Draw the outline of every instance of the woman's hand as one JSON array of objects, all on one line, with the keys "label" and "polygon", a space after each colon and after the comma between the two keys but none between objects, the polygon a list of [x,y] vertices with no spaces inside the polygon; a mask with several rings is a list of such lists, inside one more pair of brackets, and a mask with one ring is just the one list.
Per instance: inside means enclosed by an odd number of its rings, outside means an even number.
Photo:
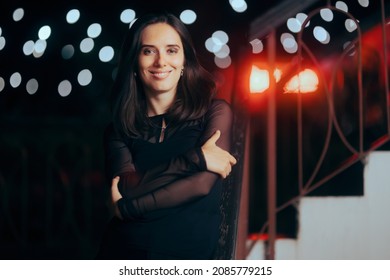
[{"label": "woman's hand", "polygon": [[120,178],[119,176],[115,176],[117,177],[113,178],[111,188],[111,204],[113,205],[113,209],[114,215],[121,219],[122,219],[119,209],[117,205],[118,200],[122,198],[122,196],[119,191],[118,186],[118,185]]},{"label": "woman's hand", "polygon": [[218,129],[206,142],[201,148],[204,155],[207,167],[207,170],[219,174],[222,178],[226,178],[230,173],[233,165],[237,163],[236,159],[228,152],[222,149],[215,144],[220,137],[221,133]]}]

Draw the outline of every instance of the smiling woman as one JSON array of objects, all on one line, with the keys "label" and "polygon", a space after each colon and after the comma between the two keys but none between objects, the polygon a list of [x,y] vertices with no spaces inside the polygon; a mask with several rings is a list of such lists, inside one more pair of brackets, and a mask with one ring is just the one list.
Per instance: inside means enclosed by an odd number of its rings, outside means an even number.
[{"label": "smiling woman", "polygon": [[220,215],[219,204],[222,188],[222,180],[229,175],[237,160],[230,154],[231,134],[233,115],[229,105],[224,100],[214,100],[215,84],[211,76],[199,63],[189,34],[183,23],[172,14],[157,14],[138,18],[130,29],[122,47],[117,76],[112,91],[112,123],[108,125],[104,137],[107,182],[111,187],[111,199],[114,217],[110,222],[104,235],[97,258],[102,259],[212,259],[216,251],[219,234]]},{"label": "smiling woman", "polygon": [[183,72],[184,66],[184,55],[183,48],[179,34],[170,25],[163,23],[159,23],[149,26],[144,29],[141,36],[141,49],[138,60],[139,68],[139,76],[142,82],[148,105],[148,116],[158,115],[166,112],[170,106],[174,101],[175,94],[179,80]]}]

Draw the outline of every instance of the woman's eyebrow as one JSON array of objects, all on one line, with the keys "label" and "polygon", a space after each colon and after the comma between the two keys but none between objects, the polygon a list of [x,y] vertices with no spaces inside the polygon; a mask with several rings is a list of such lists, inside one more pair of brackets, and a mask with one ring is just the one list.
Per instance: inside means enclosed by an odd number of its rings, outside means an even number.
[{"label": "woman's eyebrow", "polygon": [[175,47],[179,48],[181,47],[177,44],[168,44],[167,47]]},{"label": "woman's eyebrow", "polygon": [[141,48],[148,47],[149,47],[156,48],[154,47],[156,46],[147,44],[143,44],[142,43]]},{"label": "woman's eyebrow", "polygon": [[[156,47],[155,45],[147,44],[143,44],[142,43],[141,48],[147,47],[156,48]],[[165,46],[168,47],[175,47],[179,48],[181,47],[177,44],[169,44]]]}]

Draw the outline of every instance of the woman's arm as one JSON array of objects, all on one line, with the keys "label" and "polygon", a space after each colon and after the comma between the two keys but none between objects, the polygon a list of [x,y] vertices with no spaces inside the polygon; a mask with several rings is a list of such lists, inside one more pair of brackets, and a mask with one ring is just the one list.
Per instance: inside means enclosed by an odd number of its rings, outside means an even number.
[{"label": "woman's arm", "polygon": [[142,173],[136,170],[133,161],[132,155],[129,148],[122,138],[115,131],[111,124],[106,130],[104,136],[105,161],[106,173],[106,177],[109,181],[116,176],[120,176],[119,189],[122,194],[129,198],[141,196],[183,177],[188,176],[197,172],[206,170],[206,163],[200,147],[194,148],[181,155],[175,157],[164,163],[162,163]]},{"label": "woman's arm", "polygon": [[[167,208],[177,206],[204,196],[208,194],[218,178],[227,176],[230,172],[231,166],[235,164],[235,159],[229,154],[231,143],[231,133],[233,118],[233,114],[228,104],[223,101],[215,101],[207,114],[206,119],[207,123],[201,141],[202,149],[205,154],[206,161],[206,165],[209,171],[198,172],[190,176],[175,181],[145,195],[135,198],[124,196],[117,201],[117,205],[123,218],[129,220],[140,218],[144,214],[159,209]],[[114,202],[119,197],[113,198]]]}]

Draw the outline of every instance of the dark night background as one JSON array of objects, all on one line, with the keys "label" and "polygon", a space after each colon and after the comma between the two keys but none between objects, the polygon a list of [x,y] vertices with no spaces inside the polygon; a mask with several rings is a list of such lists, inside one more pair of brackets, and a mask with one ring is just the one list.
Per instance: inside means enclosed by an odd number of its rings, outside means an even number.
[{"label": "dark night background", "polygon": [[[241,14],[234,12],[227,1],[191,1],[37,1],[3,1],[0,5],[0,25],[6,44],[0,52],[0,75],[6,83],[0,94],[0,172],[0,259],[93,258],[101,235],[109,216],[106,202],[108,189],[104,182],[101,139],[103,130],[109,119],[108,98],[118,51],[128,25],[119,21],[121,10],[132,8],[138,15],[152,11],[166,10],[178,16],[185,8],[197,12],[197,22],[188,26],[199,54],[201,62],[209,71],[217,71],[212,55],[205,49],[204,42],[214,31],[221,29],[236,36],[231,38],[231,52],[237,51],[241,40],[245,38],[249,21],[279,1],[247,1],[249,9]],[[24,55],[22,51],[23,45],[27,40],[36,40],[39,27],[49,25],[52,30],[45,53],[39,58]],[[78,48],[80,41],[86,37],[87,27],[93,23],[101,23],[102,33],[95,41],[95,48],[90,53],[82,53]],[[105,63],[98,60],[98,50],[105,45],[111,45],[115,51],[115,59]],[[89,69],[93,74],[92,82],[86,86],[80,86],[77,82],[77,73],[83,69]],[[59,83],[67,78],[72,84],[72,92],[66,98],[59,95],[57,89]],[[69,9],[80,9],[80,19],[74,24],[69,24],[64,20]],[[70,43],[76,48],[72,59],[65,60],[61,56],[61,48]],[[26,82],[33,77],[40,83],[37,92],[31,95],[26,92]],[[21,85],[13,89],[8,81],[10,76],[17,71],[22,75]],[[12,13],[18,8],[24,8],[24,15],[21,21],[12,21]]]},{"label": "dark night background", "polygon": [[[195,23],[188,26],[193,38],[202,65],[216,76],[220,87],[219,96],[232,103],[242,103],[247,106],[247,98],[234,83],[243,83],[248,61],[250,23],[281,3],[295,1],[247,0],[248,8],[244,13],[234,12],[228,0],[158,1],[119,0],[107,2],[95,1],[2,1],[0,5],[0,38],[4,37],[6,41],[4,48],[0,50],[0,77],[5,82],[2,91],[0,79],[0,259],[93,259],[109,215],[107,206],[108,188],[105,184],[102,143],[102,133],[110,119],[108,99],[120,46],[128,26],[119,20],[120,13],[126,9],[133,9],[137,16],[147,12],[166,10],[178,16],[183,10],[190,9],[196,12],[197,16]],[[258,232],[266,217],[265,164],[264,107],[259,107],[258,112],[248,111],[252,113],[251,124],[253,130],[251,137],[251,193],[248,232]],[[294,141],[289,141],[297,123],[283,121],[292,113],[291,98],[285,98],[279,102],[278,119],[283,124],[278,132],[278,146],[280,150],[280,202],[284,202],[297,194],[295,169],[290,167],[296,158]],[[219,69],[214,62],[214,55],[205,49],[205,42],[215,30],[224,30],[229,36],[229,43],[232,65],[226,69]],[[361,195],[363,191],[361,180],[361,165],[353,165],[352,174],[339,178],[338,183],[332,182],[334,190],[324,187],[314,195]],[[47,41],[47,47],[41,58],[23,55],[23,44],[29,40],[37,40],[38,29],[44,25],[50,25],[52,32]],[[279,234],[295,237],[297,228],[295,208],[291,207],[280,213],[278,228]],[[80,41],[87,37],[87,27],[93,23],[100,23],[103,31],[95,40],[94,49],[88,53],[82,53],[79,48]],[[378,22],[370,19],[376,15],[379,1],[371,1],[372,9],[368,12],[360,7],[351,11],[361,19],[364,30],[368,30]],[[116,54],[110,62],[101,62],[98,57],[99,50],[106,45],[112,46]],[[92,82],[86,86],[78,85],[77,76],[82,69],[89,69],[92,74]],[[66,98],[59,95],[58,84],[67,79],[72,85],[72,90]],[[80,9],[80,19],[74,24],[67,24],[65,17],[70,9]],[[62,59],[61,50],[66,44],[72,44],[76,50],[70,59]],[[29,94],[26,90],[26,82],[33,78],[39,82],[39,88],[35,94]],[[14,88],[9,83],[10,76],[18,71],[22,78],[21,84]],[[25,13],[23,19],[16,22],[11,19],[16,8],[23,8]],[[383,122],[370,141],[384,134]],[[347,181],[350,187],[344,189],[336,188]],[[314,119],[313,123],[307,124],[315,127],[323,125]],[[285,62],[292,58],[284,54],[279,57]],[[332,57],[329,53],[322,51],[322,55]],[[284,24],[278,32],[285,32]],[[321,6],[327,1],[318,1]]]}]

